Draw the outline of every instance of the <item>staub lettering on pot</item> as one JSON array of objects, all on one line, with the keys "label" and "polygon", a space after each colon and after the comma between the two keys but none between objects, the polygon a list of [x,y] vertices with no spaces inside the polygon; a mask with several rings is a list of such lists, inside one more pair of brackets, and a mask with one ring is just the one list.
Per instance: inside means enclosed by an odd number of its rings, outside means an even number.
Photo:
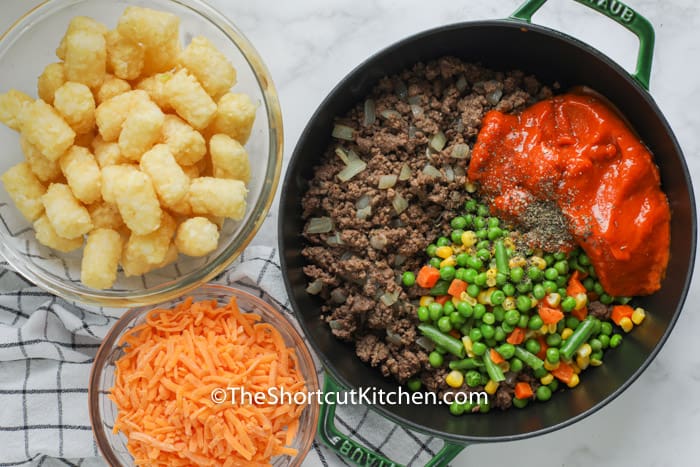
[{"label": "staub lettering on pot", "polygon": [[613,15],[621,19],[623,22],[628,23],[634,19],[635,15],[634,11],[623,3],[616,0],[586,0],[599,9],[609,11]]},{"label": "staub lettering on pot", "polygon": [[394,463],[389,463],[377,456],[372,455],[371,453],[356,446],[348,440],[344,440],[338,448],[340,453],[352,460],[356,465],[371,467],[395,467],[398,465]]}]

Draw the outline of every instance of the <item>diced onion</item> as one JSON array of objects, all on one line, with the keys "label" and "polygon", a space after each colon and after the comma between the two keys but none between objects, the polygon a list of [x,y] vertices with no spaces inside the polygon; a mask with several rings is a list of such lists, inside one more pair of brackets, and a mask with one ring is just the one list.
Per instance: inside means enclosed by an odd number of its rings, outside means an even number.
[{"label": "diced onion", "polygon": [[342,324],[341,320],[332,320],[330,321],[329,322],[329,327],[334,330],[340,330],[344,328],[343,324]]},{"label": "diced onion", "polygon": [[391,175],[382,175],[379,180],[378,184],[378,188],[380,189],[384,189],[393,188],[395,185],[397,181],[397,175],[389,174]]},{"label": "diced onion", "polygon": [[398,192],[392,201],[392,204],[397,214],[400,214],[407,209],[409,205],[407,200],[399,193]]},{"label": "diced onion", "polygon": [[329,217],[319,217],[317,218],[311,218],[307,226],[306,232],[310,234],[314,234],[325,233],[331,232],[334,228],[332,219]]},{"label": "diced onion", "polygon": [[502,90],[498,89],[488,94],[485,97],[488,103],[492,105],[496,105],[500,100],[503,94]]},{"label": "diced onion", "polygon": [[397,334],[387,329],[386,334],[387,334],[386,341],[394,345],[400,345],[401,343],[401,337]]},{"label": "diced onion", "polygon": [[465,76],[464,75],[460,75],[455,85],[459,92],[464,92],[464,91],[467,87],[467,81]]},{"label": "diced onion", "polygon": [[357,158],[358,159],[351,159],[346,167],[338,173],[338,177],[341,181],[345,182],[351,179],[358,174],[362,172],[366,168],[367,164],[361,159]]},{"label": "diced onion", "polygon": [[416,133],[417,129],[414,125],[410,124],[408,128],[408,138],[411,139],[415,138]]},{"label": "diced onion", "polygon": [[464,159],[468,158],[470,154],[470,150],[469,146],[465,143],[456,143],[452,148],[450,155],[450,157],[457,159]]},{"label": "diced onion", "polygon": [[375,123],[376,119],[376,108],[374,100],[370,99],[366,99],[364,103],[364,113],[363,126],[368,127]]},{"label": "diced onion", "polygon": [[431,137],[430,141],[430,145],[435,151],[440,152],[445,146],[447,140],[445,134],[441,131],[440,131],[432,137]]},{"label": "diced onion", "polygon": [[334,235],[330,236],[326,239],[326,243],[330,246],[336,246],[343,245],[346,243],[340,238],[340,233],[336,232]]},{"label": "diced onion", "polygon": [[312,295],[318,295],[321,291],[323,287],[323,282],[319,279],[317,279],[310,283],[309,283],[306,289],[306,292]]},{"label": "diced onion", "polygon": [[369,205],[365,207],[357,210],[356,215],[357,218],[363,220],[367,219],[372,213],[372,207],[373,206]]},{"label": "diced onion", "polygon": [[453,182],[455,178],[455,175],[454,170],[451,165],[450,167],[449,165],[444,167],[445,173],[445,179],[449,182]]},{"label": "diced onion", "polygon": [[396,82],[395,87],[395,91],[399,99],[404,100],[408,97],[408,90],[405,83],[401,80],[400,80]]},{"label": "diced onion", "polygon": [[338,147],[335,151],[336,155],[341,159],[343,163],[347,166],[349,162],[348,153],[342,148]]},{"label": "diced onion", "polygon": [[403,255],[399,254],[398,253],[395,257],[394,261],[394,265],[398,267],[402,266],[405,262],[407,259],[407,257]]},{"label": "diced onion", "polygon": [[442,174],[438,169],[433,166],[429,164],[424,167],[423,172],[426,175],[435,178],[441,178]]},{"label": "diced onion", "polygon": [[435,348],[435,344],[428,338],[424,336],[421,336],[416,339],[416,344],[428,352],[432,352]]},{"label": "diced onion", "polygon": [[370,244],[374,249],[378,250],[382,250],[387,245],[388,241],[387,237],[382,233],[377,233],[379,234],[375,234],[370,237]]},{"label": "diced onion", "polygon": [[363,194],[358,200],[355,204],[356,209],[363,209],[370,205],[371,200],[370,196],[366,194]]},{"label": "diced onion", "polygon": [[384,119],[399,118],[401,118],[401,114],[398,112],[394,110],[383,110],[380,114]]},{"label": "diced onion", "polygon": [[404,164],[402,167],[398,177],[398,180],[403,181],[410,179],[410,178],[412,174],[410,167],[408,164]]},{"label": "diced onion", "polygon": [[347,298],[346,294],[340,289],[336,288],[331,292],[330,296],[332,301],[337,304],[341,304],[345,302]]},{"label": "diced onion", "polygon": [[476,184],[470,181],[467,181],[465,184],[465,189],[468,193],[472,193],[476,192],[477,186],[476,188]]},{"label": "diced onion", "polygon": [[466,175],[466,171],[465,171],[464,167],[458,165],[454,167],[454,172],[456,177],[462,177]]},{"label": "diced onion", "polygon": [[380,298],[380,299],[386,306],[390,306],[394,304],[398,300],[399,292],[400,291],[397,291],[393,293],[384,293]]},{"label": "diced onion", "polygon": [[411,104],[413,105],[410,105],[411,110],[414,117],[417,117],[423,114],[423,109],[421,106]]},{"label": "diced onion", "polygon": [[338,139],[352,141],[354,140],[354,130],[350,127],[340,124],[336,124],[333,129],[332,136]]},{"label": "diced onion", "polygon": [[414,96],[408,97],[407,102],[411,105],[418,105],[420,104],[422,100],[420,95],[416,95]]}]

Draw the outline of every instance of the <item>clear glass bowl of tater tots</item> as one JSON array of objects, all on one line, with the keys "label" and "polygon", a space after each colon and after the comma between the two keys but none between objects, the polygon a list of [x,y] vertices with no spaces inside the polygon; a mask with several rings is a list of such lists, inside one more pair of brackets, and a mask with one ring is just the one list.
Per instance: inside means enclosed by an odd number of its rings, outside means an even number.
[{"label": "clear glass bowl of tater tots", "polygon": [[[116,281],[111,288],[100,290],[86,286],[81,281],[81,265],[84,248],[65,253],[46,247],[37,241],[33,225],[20,212],[6,190],[0,185],[0,252],[10,266],[27,279],[40,287],[64,298],[86,304],[113,307],[142,306],[166,301],[182,295],[215,277],[236,259],[253,238],[265,219],[273,200],[282,168],[283,140],[282,118],[277,93],[266,66],[252,45],[230,20],[202,0],[48,0],[19,18],[0,38],[0,94],[14,88],[37,99],[37,81],[47,65],[57,62],[56,50],[72,19],[78,16],[91,17],[113,30],[126,7],[139,6],[174,14],[180,19],[179,38],[184,48],[197,36],[204,36],[227,57],[236,70],[236,82],[229,92],[248,95],[256,108],[255,122],[245,145],[250,161],[250,177],[245,212],[241,220],[227,219],[220,228],[218,245],[214,251],[202,257],[179,255],[175,261],[166,266],[141,275],[126,276],[120,266]],[[26,159],[20,144],[20,133],[0,124],[0,145],[3,149],[3,156],[0,160],[0,173],[4,173]],[[115,196],[131,196],[128,192]]]}]

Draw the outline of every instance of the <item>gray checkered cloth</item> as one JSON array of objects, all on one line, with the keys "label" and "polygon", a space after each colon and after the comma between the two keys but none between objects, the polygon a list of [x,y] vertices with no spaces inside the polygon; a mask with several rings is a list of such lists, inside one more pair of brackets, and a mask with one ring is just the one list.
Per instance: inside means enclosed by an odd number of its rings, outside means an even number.
[{"label": "gray checkered cloth", "polygon": [[[43,291],[8,268],[7,263],[0,263],[0,466],[57,465],[101,466],[105,464],[99,455],[91,430],[88,413],[87,388],[91,364],[101,340],[123,311],[98,308],[82,308]],[[339,429],[374,450],[395,461],[412,466],[423,465],[441,448],[441,440],[411,432],[390,422],[363,406],[340,406],[337,411],[336,423]],[[276,249],[252,246],[216,281],[245,289],[275,302],[294,320],[284,288]],[[348,465],[345,461],[315,441],[313,447],[303,466]]]}]

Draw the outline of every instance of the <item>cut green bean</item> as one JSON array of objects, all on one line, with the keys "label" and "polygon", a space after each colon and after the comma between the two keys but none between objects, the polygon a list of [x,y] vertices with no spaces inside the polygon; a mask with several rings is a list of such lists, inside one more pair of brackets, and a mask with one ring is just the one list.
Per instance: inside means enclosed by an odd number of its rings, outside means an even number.
[{"label": "cut green bean", "polygon": [[490,352],[486,352],[483,356],[484,365],[487,372],[491,380],[496,382],[500,382],[505,380],[505,376],[501,368],[493,362],[490,356]]},{"label": "cut green bean", "polygon": [[589,314],[578,326],[574,332],[562,345],[560,349],[560,354],[565,360],[570,360],[578,348],[590,338],[595,328],[595,323],[597,318]]},{"label": "cut green bean", "polygon": [[494,243],[497,271],[504,274],[508,274],[510,271],[508,263],[508,257],[504,243],[502,239],[497,239]]},{"label": "cut green bean", "polygon": [[530,352],[519,346],[515,346],[515,350],[514,355],[519,359],[529,366],[534,370],[536,370],[543,367],[544,363],[540,358]]},{"label": "cut green bean", "polygon": [[422,333],[425,336],[435,343],[435,344],[443,347],[450,353],[460,358],[464,358],[465,354],[465,349],[463,343],[459,340],[449,335],[443,333],[434,326],[426,324],[419,324],[418,328]]},{"label": "cut green bean", "polygon": [[465,358],[467,359],[457,360],[449,362],[449,368],[452,370],[472,370],[483,367],[483,363],[474,358]]}]

